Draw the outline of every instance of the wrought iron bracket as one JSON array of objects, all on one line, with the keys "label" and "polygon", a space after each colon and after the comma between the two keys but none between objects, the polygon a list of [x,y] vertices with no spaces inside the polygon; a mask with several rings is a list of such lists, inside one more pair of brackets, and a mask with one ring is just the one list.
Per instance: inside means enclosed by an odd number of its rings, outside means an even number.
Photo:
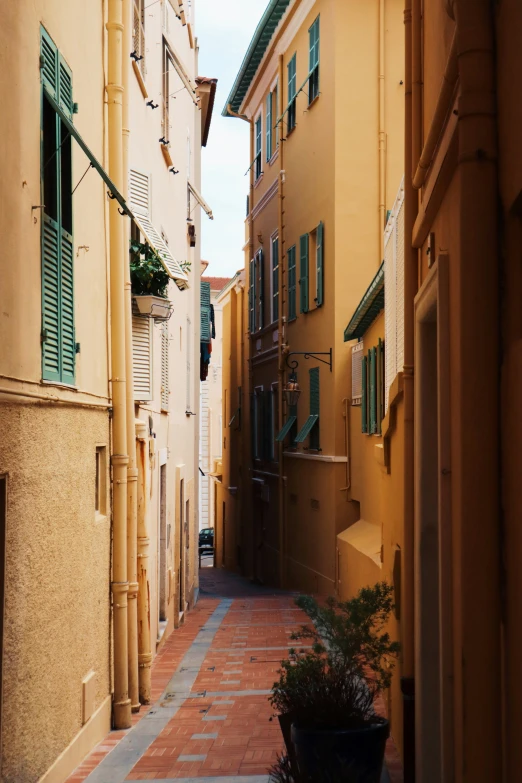
[{"label": "wrought iron bracket", "polygon": [[[292,356],[303,356],[305,360],[310,359],[314,359],[328,365],[331,373],[333,368],[332,349],[327,352],[291,352],[287,354],[285,361],[288,368],[295,371],[299,365],[299,361],[295,359],[290,360]],[[326,355],[328,359],[319,358]]]}]

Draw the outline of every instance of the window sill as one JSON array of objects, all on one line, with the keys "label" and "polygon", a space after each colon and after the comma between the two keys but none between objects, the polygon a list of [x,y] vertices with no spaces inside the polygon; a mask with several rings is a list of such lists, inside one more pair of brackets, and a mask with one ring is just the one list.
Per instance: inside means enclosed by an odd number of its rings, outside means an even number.
[{"label": "window sill", "polygon": [[74,384],[68,384],[61,382],[42,379],[40,385],[46,387],[50,387],[61,388],[74,391],[78,391],[78,387]]},{"label": "window sill", "polygon": [[256,189],[263,179],[264,175],[264,172],[261,172],[261,173],[254,183],[254,189],[255,187]]},{"label": "window sill", "polygon": [[138,65],[134,59],[132,65],[133,70],[137,79],[138,83],[144,99],[148,98],[148,94],[144,79],[144,78]]},{"label": "window sill", "polygon": [[308,105],[308,110],[310,109],[316,104],[320,97],[320,92]]},{"label": "window sill", "polygon": [[275,152],[273,154],[271,158],[267,161],[268,165],[272,166],[278,158],[279,156],[279,148],[277,148]]},{"label": "window sill", "polygon": [[286,138],[287,140],[289,136],[295,132],[297,125],[294,125],[292,128],[288,129],[287,128]]}]

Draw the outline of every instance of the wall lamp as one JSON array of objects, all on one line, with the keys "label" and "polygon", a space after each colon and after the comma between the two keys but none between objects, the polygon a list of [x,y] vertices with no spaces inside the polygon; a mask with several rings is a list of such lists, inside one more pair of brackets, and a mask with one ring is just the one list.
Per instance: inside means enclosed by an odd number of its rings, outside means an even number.
[{"label": "wall lamp", "polygon": [[[283,389],[288,405],[293,406],[297,405],[301,392],[295,371],[299,365],[299,361],[290,357],[303,356],[305,360],[312,359],[316,360],[328,365],[331,373],[333,365],[332,354],[332,348],[327,352],[290,352],[286,357],[286,365],[292,372],[287,383]],[[328,358],[324,360],[323,356]]]}]

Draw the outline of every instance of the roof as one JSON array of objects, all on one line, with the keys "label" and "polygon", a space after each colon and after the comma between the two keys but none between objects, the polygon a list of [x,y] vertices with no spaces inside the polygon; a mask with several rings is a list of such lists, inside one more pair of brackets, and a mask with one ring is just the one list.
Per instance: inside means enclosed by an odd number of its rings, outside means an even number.
[{"label": "roof", "polygon": [[201,100],[202,118],[202,146],[206,147],[208,139],[213,110],[218,80],[216,78],[204,77],[199,76],[196,80],[196,84],[198,89],[198,93]]},{"label": "roof", "polygon": [[268,5],[257,27],[222,113],[223,116],[233,116],[229,110],[238,113],[246,94],[269,45],[273,35],[291,0],[269,0]]},{"label": "roof", "polygon": [[210,283],[210,290],[219,292],[230,282],[231,278],[227,277],[202,276],[202,282]]},{"label": "roof", "polygon": [[362,337],[384,307],[384,262],[383,262],[353,315],[344,333],[344,342]]}]

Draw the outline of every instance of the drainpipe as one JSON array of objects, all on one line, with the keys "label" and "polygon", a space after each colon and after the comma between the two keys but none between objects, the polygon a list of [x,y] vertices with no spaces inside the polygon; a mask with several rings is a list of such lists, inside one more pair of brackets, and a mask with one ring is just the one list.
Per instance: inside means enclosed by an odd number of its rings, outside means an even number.
[{"label": "drainpipe", "polygon": [[413,175],[420,156],[421,136],[420,112],[421,100],[420,0],[406,0],[404,16],[405,30],[405,214],[404,329],[403,401],[404,421],[404,450],[403,465],[404,487],[404,535],[402,581],[402,626],[401,630],[402,662],[401,688],[403,696],[403,758],[405,783],[413,783],[415,779],[415,763],[414,616],[414,393],[414,300],[417,289],[418,275],[418,251],[412,247],[413,229],[418,210],[418,193],[413,187]]},{"label": "drainpipe", "polygon": [[137,564],[138,596],[137,603],[138,625],[139,698],[140,704],[149,704],[151,700],[151,670],[152,658],[150,624],[150,603],[148,573],[149,559],[149,546],[150,542],[147,529],[148,499],[149,447],[147,422],[139,420],[135,421],[138,460],[137,505]]},{"label": "drainpipe", "polygon": [[[111,375],[113,410],[112,424],[113,434],[113,453],[111,458],[113,477],[113,552],[112,575],[114,653],[114,676],[113,719],[116,730],[131,727],[131,702],[128,696],[127,595],[129,587],[127,577],[127,468],[128,464],[126,420],[125,306],[125,265],[127,261],[124,245],[123,221],[118,208],[118,202],[112,198],[110,205],[110,293],[111,315]],[[121,0],[109,0],[107,28],[108,34],[108,82],[106,87],[108,103],[109,155],[109,175],[118,189],[123,190],[122,127],[122,40],[124,32]]]},{"label": "drainpipe", "polygon": [[[125,286],[125,330],[126,396],[127,407],[126,414],[129,461],[127,472],[127,573],[129,582],[128,601],[128,662],[129,694],[132,712],[138,712],[140,708],[138,681],[137,600],[138,587],[137,578],[137,490],[136,443],[134,415],[133,359],[132,352],[132,316],[130,266],[128,258],[128,251],[130,236],[129,221],[124,220]],[[123,144],[123,196],[128,199],[129,165],[129,139],[130,135],[129,112],[129,96],[130,52],[132,48],[130,42],[132,11],[131,0],[123,0],[123,18],[125,29],[122,50],[122,74],[123,94],[122,98]]]},{"label": "drainpipe", "polygon": [[385,118],[385,0],[379,0],[379,227],[380,247],[380,255],[379,266],[384,258],[384,231],[386,219],[386,141]]},{"label": "drainpipe", "polygon": [[[284,185],[285,181],[284,158],[284,143],[282,139],[282,124],[281,122],[279,134],[279,157],[280,163],[278,197],[279,212],[278,217],[278,238],[279,250],[278,273],[278,410],[278,432],[283,428],[283,386],[285,374],[283,352],[284,337],[283,333],[284,323],[283,317],[284,305],[284,263],[286,256],[284,249]],[[280,552],[279,563],[279,582],[282,589],[285,584],[286,531],[285,504],[285,497],[283,442],[278,442],[278,462],[279,466],[278,487],[279,548]],[[277,111],[280,118],[283,113],[283,86],[284,68],[283,55],[279,55],[279,73],[278,104]]]}]

